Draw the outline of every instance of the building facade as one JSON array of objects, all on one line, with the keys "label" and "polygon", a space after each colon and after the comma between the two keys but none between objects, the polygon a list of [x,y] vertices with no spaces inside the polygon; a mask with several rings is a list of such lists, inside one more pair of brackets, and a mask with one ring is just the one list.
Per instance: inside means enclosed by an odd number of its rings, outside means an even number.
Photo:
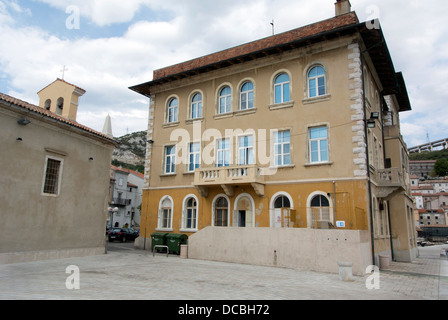
[{"label": "building facade", "polygon": [[307,26],[155,71],[153,81],[130,88],[150,98],[148,143],[142,211],[142,237],[149,240],[151,232],[187,233],[191,240],[198,239],[210,228],[220,233],[227,228],[244,233],[243,229],[283,229],[359,231],[370,236],[368,249],[374,261],[381,254],[388,254],[396,259],[410,261],[416,254],[409,176],[407,148],[400,134],[399,113],[411,109],[402,75],[394,70],[381,30],[359,22],[356,13],[349,11],[349,1],[337,1],[336,17]]},{"label": "building facade", "polygon": [[143,174],[139,173],[135,171],[114,166],[111,166],[111,197],[109,201],[109,206],[108,210],[110,214],[108,221],[108,226],[123,228],[138,228],[140,225],[140,208],[142,200],[143,181]]},{"label": "building facade", "polygon": [[[57,80],[44,91],[39,93],[43,107],[36,106],[7,95],[0,93],[0,138],[2,149],[0,155],[3,171],[0,177],[0,216],[3,226],[0,236],[0,263],[10,263],[98,254],[105,254],[105,233],[107,210],[109,170],[112,152],[116,145],[115,141],[75,121],[77,105],[67,103],[72,97],[67,92],[75,92],[81,93],[85,91],[62,80]],[[60,101],[57,107],[61,112],[55,113],[53,101]],[[47,100],[48,108],[44,106]],[[60,91],[61,86],[66,89]]]}]

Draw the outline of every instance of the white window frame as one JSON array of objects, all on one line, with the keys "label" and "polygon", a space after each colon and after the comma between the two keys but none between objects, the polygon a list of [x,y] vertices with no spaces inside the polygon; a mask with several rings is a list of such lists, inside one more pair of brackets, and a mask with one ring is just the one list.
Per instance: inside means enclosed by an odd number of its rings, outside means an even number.
[{"label": "white window frame", "polygon": [[[231,165],[231,155],[230,148],[231,142],[229,138],[221,138],[223,139],[218,139],[216,142],[216,150],[215,161],[216,167],[227,167]],[[227,145],[224,143],[222,143],[226,141],[228,141],[227,148],[223,147],[222,146],[223,146]],[[221,164],[219,160],[220,158],[220,154],[222,154],[222,162]],[[226,155],[228,155],[228,163],[226,163]],[[220,143],[221,141],[221,146],[220,148]]]},{"label": "white window frame", "polygon": [[[230,113],[232,110],[232,88],[228,85],[224,85],[219,89],[218,96],[218,114],[223,114]],[[230,91],[230,93],[226,94],[221,94],[227,87]],[[222,112],[221,108],[223,105],[222,103],[224,100],[224,109]]]},{"label": "white window frame", "polygon": [[[176,158],[176,146],[174,145],[168,145],[164,147],[164,155],[163,170],[164,174],[175,174],[176,170],[176,162],[175,164]],[[170,159],[170,170],[167,170],[167,167],[168,159]],[[173,148],[173,153],[168,154],[168,148]]]},{"label": "white window frame", "polygon": [[[203,111],[203,96],[201,92],[194,92],[194,93],[191,98],[190,102],[190,119],[198,119],[203,117],[202,113]],[[195,97],[197,96],[200,95],[201,97],[202,98],[198,101],[194,101]],[[196,113],[193,111],[196,110]]]},{"label": "white window frame", "polygon": [[[274,100],[274,104],[279,104],[291,102],[291,79],[290,75],[286,72],[282,71],[277,74],[276,75],[273,80],[273,88],[274,90],[273,94]],[[288,77],[288,81],[281,82],[276,84],[276,80],[283,74],[287,76]],[[280,101],[278,103],[277,98],[276,91],[277,87],[280,87],[281,91]],[[284,91],[285,93],[285,86],[288,85],[288,91],[289,99],[285,101]]]},{"label": "white window frame", "polygon": [[[178,122],[178,115],[179,99],[175,97],[169,99],[167,106],[167,114],[166,123],[174,123]],[[174,101],[176,101],[176,105],[173,105],[172,107],[171,103]]]},{"label": "white window frame", "polygon": [[[200,167],[201,161],[201,146],[200,142],[192,142],[188,144],[188,157],[187,172],[194,172],[195,170],[196,169]],[[196,152],[193,148],[193,152],[192,150],[192,146],[194,146],[195,145],[199,146]],[[193,164],[193,169],[190,168],[191,164]],[[193,155],[193,163],[191,160]]]},{"label": "white window frame", "polygon": [[[171,231],[174,229],[172,228],[173,222],[173,210],[174,204],[173,199],[169,196],[166,196],[162,197],[159,203],[159,209],[158,222],[157,231]],[[167,198],[170,202],[171,206],[169,207],[162,207],[163,203]],[[163,218],[166,213],[169,215],[167,219]],[[164,225],[164,221],[165,221],[170,225],[164,226]]]},{"label": "white window frame", "polygon": [[[329,162],[329,137],[328,126],[324,125],[320,126],[308,127],[309,141],[309,162],[313,164],[320,163],[325,163]],[[318,129],[320,128],[325,128],[327,134],[325,138],[311,138],[311,131],[314,129]],[[317,142],[318,150],[318,160],[314,161],[313,162],[312,151],[312,144],[313,142]],[[322,154],[321,143],[322,141],[326,141],[327,145],[326,151],[327,155],[327,159],[326,160],[322,160]]]},{"label": "white window frame", "polygon": [[[254,107],[254,85],[252,81],[246,81],[241,85],[240,94],[240,110],[244,110],[253,109]],[[247,90],[243,92],[243,87],[248,84],[252,85],[252,89]],[[245,101],[245,103],[242,102]]]},{"label": "white window frame", "polygon": [[[51,196],[56,197],[60,195],[61,185],[62,180],[63,164],[64,160],[61,158],[46,155],[45,162],[43,173],[42,187],[41,191],[41,195],[47,196]],[[57,182],[56,191],[55,193],[51,193],[45,192],[45,188],[47,181],[47,176],[48,164],[49,160],[56,161],[60,162],[59,163]]]},{"label": "white window frame", "polygon": [[[188,194],[184,199],[183,203],[183,207],[182,214],[183,212],[182,221],[182,228],[181,226],[180,232],[194,232],[198,230],[198,222],[199,202],[197,196],[193,194]],[[188,214],[188,210],[190,210],[190,209],[194,210],[193,214],[194,216],[194,226],[190,228],[187,227]],[[190,199],[194,199],[196,203],[196,207],[189,207],[187,206]]]},{"label": "white window frame", "polygon": [[[244,135],[238,136],[238,165],[250,165],[255,164],[255,154],[254,141],[255,139],[253,134],[248,134],[250,135]],[[247,137],[252,137],[251,145],[246,146],[241,144],[242,143],[241,139]],[[244,159],[242,159],[241,154],[242,151],[244,154]],[[252,156],[252,161],[250,161],[250,153]]]},{"label": "white window frame", "polygon": [[[308,70],[307,76],[308,82],[308,97],[311,98],[315,98],[325,96],[327,93],[327,85],[326,87],[327,81],[326,72],[325,68],[321,65],[312,65]],[[322,68],[324,72],[324,75],[310,76],[311,71],[315,68],[319,68],[318,67]],[[322,94],[319,93],[319,79],[323,79],[324,83],[323,88],[324,86],[324,93]],[[315,95],[311,95],[311,81],[314,81],[315,83],[316,94]]]},{"label": "white window frame", "polygon": [[[291,163],[291,130],[279,130],[274,132],[274,163],[276,167],[281,166],[290,165]],[[282,141],[280,143],[279,136],[280,134],[284,134],[285,132],[289,132],[289,141],[286,142]],[[285,152],[285,145],[289,145],[289,153]],[[285,157],[289,155],[289,163],[285,163]],[[280,155],[281,163],[277,163],[277,159]],[[281,149],[281,151],[282,152],[278,153],[278,149],[279,145]]]}]

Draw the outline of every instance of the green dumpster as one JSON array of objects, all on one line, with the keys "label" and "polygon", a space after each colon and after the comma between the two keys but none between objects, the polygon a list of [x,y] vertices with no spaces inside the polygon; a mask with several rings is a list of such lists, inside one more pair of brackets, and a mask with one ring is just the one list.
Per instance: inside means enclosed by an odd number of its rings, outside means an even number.
[{"label": "green dumpster", "polygon": [[188,236],[184,234],[167,234],[166,238],[167,242],[168,250],[173,253],[180,254],[180,246],[184,244],[187,244]]},{"label": "green dumpster", "polygon": [[[167,245],[167,241],[166,237],[168,234],[169,233],[164,233],[156,232],[151,234],[151,250],[153,251],[155,246],[158,245],[162,245],[166,246]],[[157,251],[161,251],[164,249],[158,249],[157,247]]]}]

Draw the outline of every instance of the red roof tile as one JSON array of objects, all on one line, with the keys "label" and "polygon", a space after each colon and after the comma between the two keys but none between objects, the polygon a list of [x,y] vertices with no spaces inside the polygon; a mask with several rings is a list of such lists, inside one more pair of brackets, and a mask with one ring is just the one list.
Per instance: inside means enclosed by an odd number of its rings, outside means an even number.
[{"label": "red roof tile", "polygon": [[154,71],[153,80],[159,79],[184,72],[206,66],[212,64],[263,50],[303,39],[343,27],[359,23],[359,21],[355,12],[350,13],[322,21],[269,37],[258,40],[198,58]]}]

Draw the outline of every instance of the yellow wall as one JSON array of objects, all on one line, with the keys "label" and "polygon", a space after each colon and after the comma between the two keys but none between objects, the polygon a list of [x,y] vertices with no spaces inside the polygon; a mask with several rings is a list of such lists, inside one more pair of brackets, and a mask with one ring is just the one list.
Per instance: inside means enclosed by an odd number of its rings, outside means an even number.
[{"label": "yellow wall", "polygon": [[[293,201],[292,205],[296,213],[296,227],[307,228],[308,224],[307,211],[307,201],[312,193],[318,191],[325,193],[330,193],[331,207],[336,216],[334,219],[338,221],[345,221],[346,225],[343,229],[356,230],[368,230],[368,205],[366,197],[366,180],[335,181],[336,195],[336,208],[333,203],[334,197],[333,181],[297,184],[269,185],[265,186],[265,197],[257,196],[250,185],[244,185],[237,188],[233,197],[229,197],[230,203],[230,227],[232,223],[233,210],[237,196],[243,193],[247,193],[253,198],[255,206],[255,227],[270,227],[270,204],[273,197],[276,193],[281,191],[289,194]],[[159,203],[164,196],[169,195],[173,200],[173,233],[183,233],[191,235],[191,233],[181,231],[182,208],[185,197],[190,194],[194,194],[199,199],[198,210],[198,230],[212,225],[212,203],[216,196],[224,193],[221,187],[210,188],[208,198],[201,197],[195,188],[151,190],[145,190],[143,194],[141,235],[148,239],[152,233],[157,231]]]}]

